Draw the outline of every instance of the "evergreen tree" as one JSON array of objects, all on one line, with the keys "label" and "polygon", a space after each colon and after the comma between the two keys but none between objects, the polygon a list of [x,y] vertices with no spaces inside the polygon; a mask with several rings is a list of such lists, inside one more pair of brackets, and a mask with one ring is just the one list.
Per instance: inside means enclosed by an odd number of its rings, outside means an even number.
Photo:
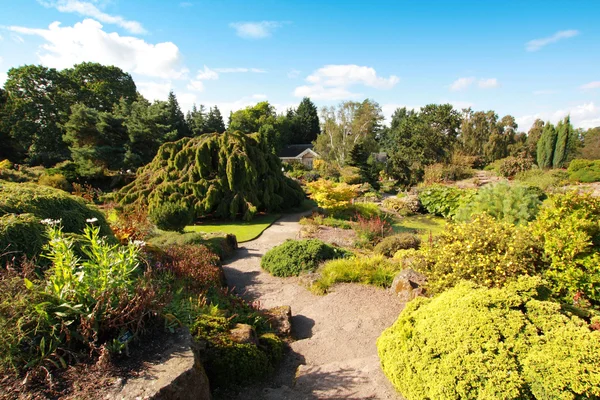
[{"label": "evergreen tree", "polygon": [[539,167],[544,169],[551,168],[554,156],[554,151],[557,139],[557,135],[555,127],[549,122],[547,122],[544,127],[541,137],[537,144],[537,163]]},{"label": "evergreen tree", "polygon": [[304,97],[296,110],[288,110],[288,118],[291,118],[292,122],[292,130],[289,143],[294,144],[308,144],[313,142],[321,132],[317,108],[311,100],[307,97]]},{"label": "evergreen tree", "polygon": [[570,116],[568,116],[558,123],[557,128],[557,138],[553,158],[553,168],[563,168],[566,162],[569,155],[569,145],[572,140],[573,133],[573,128],[570,122]]},{"label": "evergreen tree", "polygon": [[186,121],[191,131],[192,136],[197,136],[208,132],[206,129],[206,114],[204,105],[200,105],[198,109],[194,103],[192,110],[187,113],[186,117]]},{"label": "evergreen tree", "polygon": [[169,119],[168,124],[170,125],[171,129],[177,131],[177,139],[191,136],[191,132],[189,127],[181,110],[175,95],[173,91],[170,91],[169,93],[167,102],[168,106]]},{"label": "evergreen tree", "polygon": [[532,157],[534,160],[537,159],[537,144],[540,139],[543,132],[544,126],[544,121],[540,119],[536,119],[529,131],[527,135],[526,146],[528,155]]},{"label": "evergreen tree", "polygon": [[215,133],[213,132],[221,133],[225,133],[225,126],[223,118],[220,111],[216,105],[210,108],[209,112],[206,118],[205,133]]}]

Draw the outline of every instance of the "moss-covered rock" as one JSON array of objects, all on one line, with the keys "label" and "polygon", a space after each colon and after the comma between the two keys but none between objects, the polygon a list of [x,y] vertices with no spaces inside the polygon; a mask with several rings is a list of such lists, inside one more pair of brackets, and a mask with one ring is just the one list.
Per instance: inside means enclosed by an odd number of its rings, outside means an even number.
[{"label": "moss-covered rock", "polygon": [[255,139],[240,133],[226,133],[221,135],[217,134],[208,134],[193,138],[186,138],[162,145],[152,162],[138,171],[136,180],[122,189],[117,195],[122,205],[137,203],[151,206],[167,202],[183,202],[196,218],[211,214],[221,218],[235,218],[241,214],[247,220],[252,218],[257,211],[272,212],[300,206],[304,198],[304,193],[298,184],[282,174],[280,160]]},{"label": "moss-covered rock", "polygon": [[409,303],[392,327],[383,332],[377,343],[383,371],[406,399],[562,399],[598,398],[600,394],[600,331],[591,331],[587,321],[563,310],[560,304],[545,300],[546,292],[539,279],[527,277],[499,289],[488,289],[464,282],[434,298],[417,298]]}]

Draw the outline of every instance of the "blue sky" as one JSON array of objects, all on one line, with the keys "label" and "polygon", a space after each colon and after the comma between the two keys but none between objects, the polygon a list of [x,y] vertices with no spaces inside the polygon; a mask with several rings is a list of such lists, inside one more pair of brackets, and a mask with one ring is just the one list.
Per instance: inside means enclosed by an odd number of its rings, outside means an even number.
[{"label": "blue sky", "polygon": [[0,1],[0,84],[9,68],[30,63],[64,68],[85,60],[117,65],[133,75],[140,92],[150,99],[165,99],[169,90],[174,90],[183,108],[188,109],[194,103],[219,106],[224,114],[266,99],[281,111],[298,104],[303,96],[309,96],[319,106],[336,104],[344,100],[361,100],[368,97],[378,102],[388,117],[399,105],[415,108],[431,103],[449,102],[460,108],[470,106],[477,110],[495,110],[499,115],[511,114],[517,118],[520,130],[528,130],[536,117],[556,121],[568,113],[578,127],[600,126],[600,1],[392,1],[273,1],[41,0]]}]

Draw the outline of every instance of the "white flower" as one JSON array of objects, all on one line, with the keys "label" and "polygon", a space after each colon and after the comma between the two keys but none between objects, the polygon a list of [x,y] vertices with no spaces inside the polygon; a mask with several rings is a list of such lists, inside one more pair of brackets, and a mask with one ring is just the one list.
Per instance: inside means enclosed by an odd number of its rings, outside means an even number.
[{"label": "white flower", "polygon": [[95,218],[92,218],[86,219],[86,222],[92,224],[98,221],[98,219],[94,217]]},{"label": "white flower", "polygon": [[40,222],[45,225],[53,226],[59,224],[60,224],[61,220],[60,219],[56,220],[55,220],[48,218],[46,219],[40,221]]},{"label": "white flower", "polygon": [[140,247],[144,247],[146,244],[146,242],[141,240],[134,240],[133,243],[135,246]]}]

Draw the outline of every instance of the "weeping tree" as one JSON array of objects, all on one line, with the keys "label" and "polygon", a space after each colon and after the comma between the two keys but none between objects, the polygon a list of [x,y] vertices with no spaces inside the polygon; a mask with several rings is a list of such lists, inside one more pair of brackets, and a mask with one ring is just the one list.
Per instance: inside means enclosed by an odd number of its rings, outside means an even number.
[{"label": "weeping tree", "polygon": [[176,204],[179,213],[183,207],[194,218],[211,215],[220,218],[229,218],[234,219],[241,215],[245,220],[251,220],[257,211],[272,212],[299,206],[304,198],[304,193],[297,183],[283,175],[280,159],[269,152],[266,143],[258,136],[227,132],[223,134],[207,134],[192,138],[184,138],[178,141],[163,144],[152,162],[138,170],[136,179],[130,184],[124,187],[117,195],[122,205],[142,204],[148,207],[150,215],[156,209],[164,209],[166,204]]}]

